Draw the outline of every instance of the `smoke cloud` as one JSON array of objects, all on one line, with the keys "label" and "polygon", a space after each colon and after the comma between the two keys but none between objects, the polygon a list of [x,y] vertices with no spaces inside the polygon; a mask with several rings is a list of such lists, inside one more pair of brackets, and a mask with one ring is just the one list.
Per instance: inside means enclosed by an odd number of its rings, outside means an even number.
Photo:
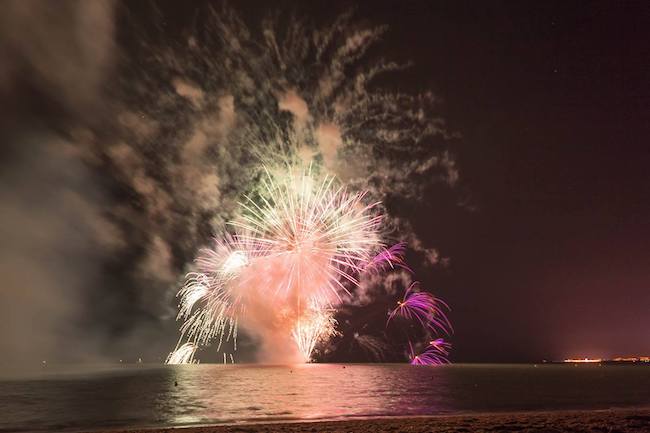
[{"label": "smoke cloud", "polygon": [[[0,270],[3,276],[0,304],[4,324],[0,333],[3,349],[3,362],[11,364],[38,362],[52,358],[71,360],[96,360],[99,343],[94,335],[85,328],[88,287],[96,284],[101,275],[102,264],[109,254],[127,247],[119,230],[105,213],[102,205],[103,197],[98,178],[84,162],[92,145],[91,118],[99,113],[102,87],[112,67],[114,22],[111,2],[94,1],[82,2],[11,1],[3,3],[3,13],[0,17],[0,97],[3,109],[0,127],[3,149],[0,165]],[[92,31],[97,37],[86,37]]]}]

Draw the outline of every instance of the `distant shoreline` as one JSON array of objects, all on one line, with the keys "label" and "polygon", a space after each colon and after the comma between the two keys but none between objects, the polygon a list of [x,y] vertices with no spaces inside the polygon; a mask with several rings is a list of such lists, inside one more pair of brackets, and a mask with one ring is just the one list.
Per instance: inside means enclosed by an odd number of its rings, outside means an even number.
[{"label": "distant shoreline", "polygon": [[625,433],[650,431],[650,408],[623,408],[603,410],[539,411],[497,413],[473,413],[446,415],[411,417],[388,417],[327,421],[313,421],[224,425],[164,428],[141,428],[98,431],[94,433],[172,433],[182,431],[182,433],[251,433],[255,432],[300,433],[307,432],[330,433],[338,432],[361,433],[370,433],[386,431],[420,433],[428,432],[437,433],[471,433],[511,431],[545,432],[552,431],[570,432],[613,431]]}]

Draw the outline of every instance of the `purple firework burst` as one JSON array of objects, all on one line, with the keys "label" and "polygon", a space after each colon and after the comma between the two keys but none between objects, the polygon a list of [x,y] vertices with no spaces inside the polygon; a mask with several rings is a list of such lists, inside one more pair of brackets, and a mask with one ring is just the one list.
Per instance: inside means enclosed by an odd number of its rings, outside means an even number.
[{"label": "purple firework burst", "polygon": [[414,290],[418,283],[414,281],[407,289],[402,299],[397,302],[397,306],[390,312],[387,325],[396,315],[411,320],[418,320],[423,327],[436,331],[440,330],[449,335],[452,331],[451,325],[445,314],[445,310],[449,310],[448,305],[443,301],[434,297],[431,293],[416,291]]},{"label": "purple firework burst", "polygon": [[410,342],[409,342],[411,365],[440,365],[449,363],[447,358],[451,345],[440,338],[430,342],[429,346],[421,353],[416,355]]},{"label": "purple firework burst", "polygon": [[406,245],[403,241],[391,246],[391,247],[384,249],[378,254],[366,265],[365,270],[369,272],[378,272],[398,267],[406,270],[412,272],[404,260],[404,256],[406,248]]}]

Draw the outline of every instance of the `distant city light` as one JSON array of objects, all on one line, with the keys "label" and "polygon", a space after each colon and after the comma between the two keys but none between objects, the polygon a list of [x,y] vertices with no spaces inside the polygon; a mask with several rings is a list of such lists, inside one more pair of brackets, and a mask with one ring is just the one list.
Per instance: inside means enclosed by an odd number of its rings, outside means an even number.
[{"label": "distant city light", "polygon": [[564,363],[594,363],[609,362],[634,363],[639,362],[646,363],[650,363],[650,356],[629,356],[625,357],[617,357],[609,359],[595,358],[571,358],[563,360]]},{"label": "distant city light", "polygon": [[582,359],[565,359],[564,362],[567,363],[599,363],[603,361],[601,358],[597,358],[593,359],[589,358],[586,358]]}]

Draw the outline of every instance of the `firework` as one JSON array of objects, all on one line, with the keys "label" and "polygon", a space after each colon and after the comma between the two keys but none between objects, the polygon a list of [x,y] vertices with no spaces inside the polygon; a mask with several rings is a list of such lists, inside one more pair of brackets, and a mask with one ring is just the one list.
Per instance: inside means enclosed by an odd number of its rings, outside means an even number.
[{"label": "firework", "polygon": [[421,353],[417,354],[416,355],[410,342],[409,344],[410,354],[410,363],[413,365],[439,365],[449,363],[447,357],[450,345],[441,339],[436,339],[430,343],[428,347]]},{"label": "firework", "polygon": [[440,330],[448,334],[452,331],[451,325],[444,311],[449,309],[448,305],[443,301],[434,297],[431,293],[416,291],[415,290],[419,283],[413,282],[406,290],[402,299],[397,302],[397,306],[390,312],[387,324],[396,316],[402,317],[411,320],[416,320],[424,327],[434,331]]},{"label": "firework", "polygon": [[311,362],[312,353],[318,342],[322,341],[332,336],[335,332],[336,321],[332,318],[332,312],[315,307],[296,322],[292,331],[293,338],[305,362]]},{"label": "firework", "polygon": [[[365,272],[374,274],[399,267],[409,269],[403,259],[405,246],[402,242],[386,248],[381,239],[381,216],[375,203],[365,203],[365,193],[350,193],[330,176],[319,178],[308,170],[297,174],[291,169],[274,173],[268,170],[258,190],[245,197],[239,217],[228,224],[233,230],[216,241],[213,249],[203,249],[196,261],[197,272],[189,273],[185,284],[179,292],[179,308],[178,319],[183,321],[179,342],[188,341],[169,356],[168,363],[191,363],[197,347],[218,340],[217,351],[224,342],[232,339],[235,351],[238,323],[252,333],[262,336],[262,344],[274,349],[291,342],[295,349],[291,360],[309,362],[316,347],[336,333],[336,322],[333,316],[344,295],[351,295],[359,283],[358,276]],[[403,297],[389,316],[387,324],[396,316],[417,321],[429,331],[452,331],[444,312],[448,306],[428,292],[417,291],[414,283],[407,288]],[[412,363],[440,364],[449,353],[449,344],[436,338],[421,355],[411,354]],[[382,358],[385,344],[369,336],[354,335],[357,344],[378,360]]]},{"label": "firework", "polygon": [[406,245],[403,241],[388,248],[384,249],[371,260],[366,266],[365,271],[376,273],[387,270],[391,270],[398,267],[411,272],[411,270],[405,262],[404,257]]},{"label": "firework", "polygon": [[243,206],[245,212],[241,218],[231,224],[246,233],[240,236],[265,249],[265,259],[279,264],[283,272],[276,273],[277,279],[267,281],[267,288],[284,295],[296,290],[300,292],[300,297],[312,303],[329,304],[341,300],[341,292],[350,293],[343,282],[358,285],[357,275],[362,272],[376,250],[382,246],[379,231],[381,215],[372,212],[378,203],[363,204],[365,193],[350,194],[342,187],[334,187],[334,178],[328,175],[319,183],[307,173],[295,175],[290,171],[276,182],[270,173],[262,183],[260,204],[249,196]]},{"label": "firework", "polygon": [[[230,7],[203,10],[200,26],[188,30],[186,38],[167,39],[167,33],[135,45],[133,78],[123,93],[130,96],[120,105],[119,124],[124,137],[103,156],[119,168],[120,181],[131,187],[140,199],[132,201],[138,213],[142,207],[151,226],[152,239],[173,251],[175,264],[204,242],[203,234],[230,221],[229,234],[220,234],[214,247],[202,250],[179,295],[180,344],[187,341],[199,346],[237,344],[238,327],[255,336],[265,362],[291,344],[297,353],[281,353],[276,360],[310,359],[315,346],[329,338],[330,320],[341,302],[354,302],[360,274],[370,272],[377,281],[380,273],[400,268],[410,271],[404,260],[405,243],[387,247],[381,240],[379,207],[369,199],[397,196],[404,199],[419,199],[428,184],[417,179],[438,179],[452,186],[459,176],[452,155],[442,146],[431,146],[432,138],[452,138],[437,110],[437,98],[428,90],[413,95],[389,91],[376,78],[408,66],[388,59],[376,61],[366,56],[375,42],[381,40],[388,27],[353,23],[353,13],[345,13],[323,27],[273,14],[251,27]],[[437,299],[430,315],[417,315],[432,327],[450,328]],[[407,220],[398,224],[401,239],[411,239],[417,253],[427,255],[433,252],[417,241]],[[151,153],[151,143],[156,143],[156,170],[150,170],[145,157]],[[167,284],[154,269],[146,274],[147,279]],[[404,308],[393,314],[408,317],[409,300]],[[327,174],[343,179],[349,191]],[[132,212],[120,212],[118,218],[131,218]],[[318,173],[303,170],[312,164]],[[151,171],[172,176],[150,176]],[[147,254],[160,250],[157,243]]]},{"label": "firework", "polygon": [[[259,191],[246,197],[240,217],[229,223],[234,232],[217,241],[214,248],[202,250],[197,262],[198,272],[188,274],[185,286],[180,290],[178,320],[185,320],[181,327],[181,341],[184,337],[195,344],[204,345],[215,339],[219,341],[218,348],[232,337],[236,345],[237,326],[240,322],[255,334],[256,316],[266,316],[278,328],[292,338],[302,361],[309,361],[317,343],[330,337],[336,331],[332,308],[358,284],[358,275],[365,270],[383,247],[379,231],[382,216],[375,211],[376,203],[364,204],[365,193],[350,193],[336,184],[332,176],[324,176],[320,181],[308,171],[297,174],[290,170],[274,177],[269,170]],[[384,263],[398,257],[397,252],[382,259]]]},{"label": "firework", "polygon": [[190,364],[195,363],[194,357],[195,353],[198,348],[197,344],[191,343],[185,343],[169,354],[166,363],[174,365],[177,364]]},{"label": "firework", "polygon": [[247,239],[239,236],[233,236],[226,234],[222,240],[217,240],[214,249],[202,249],[196,261],[198,272],[188,273],[185,285],[179,291],[179,311],[177,319],[185,321],[181,327],[181,341],[184,337],[201,346],[210,343],[214,338],[218,338],[218,351],[224,340],[229,341],[232,337],[236,349],[237,318],[243,307],[242,298],[246,293],[237,286],[237,279],[252,260],[263,254],[263,249]]},{"label": "firework", "polygon": [[449,355],[449,352],[451,348],[451,344],[447,342],[442,338],[438,338],[429,342],[429,346],[434,348],[438,350],[442,355],[447,356]]}]

